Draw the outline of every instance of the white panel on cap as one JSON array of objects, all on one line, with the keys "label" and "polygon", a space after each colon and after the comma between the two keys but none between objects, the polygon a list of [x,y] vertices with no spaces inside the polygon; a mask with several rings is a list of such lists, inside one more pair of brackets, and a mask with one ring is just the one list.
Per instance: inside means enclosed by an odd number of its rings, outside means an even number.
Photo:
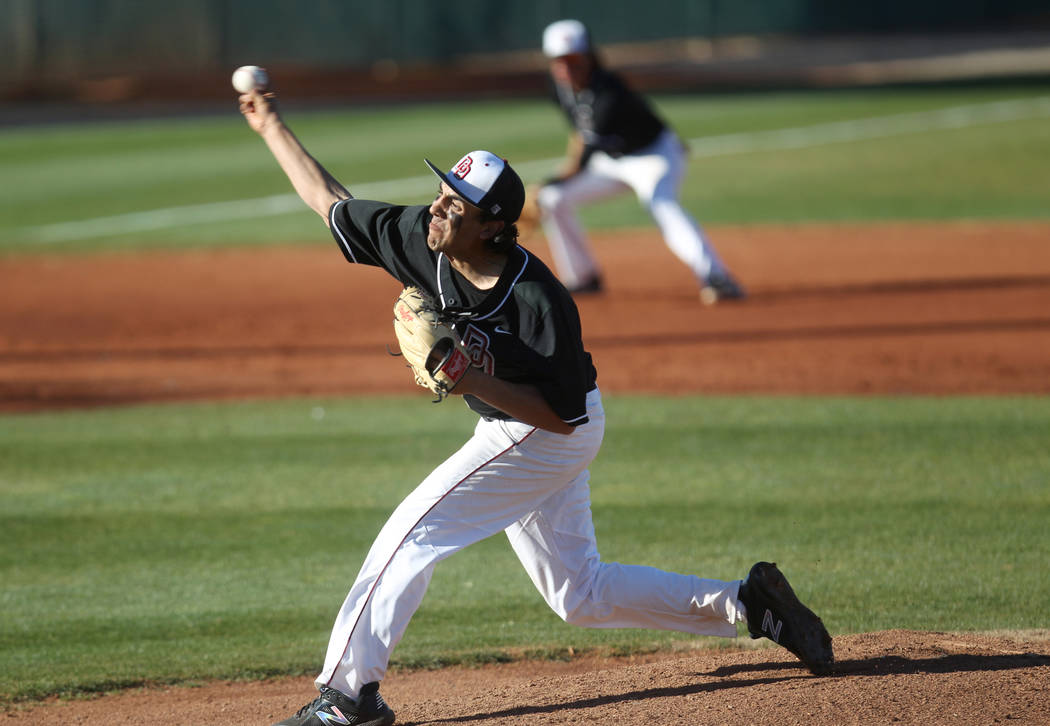
[{"label": "white panel on cap", "polygon": [[474,204],[478,203],[488,192],[503,170],[505,162],[500,158],[486,151],[479,150],[468,153],[450,170],[450,174],[458,179],[457,191]]},{"label": "white panel on cap", "polygon": [[545,30],[543,34],[543,46],[544,54],[551,59],[572,54],[586,53],[589,49],[586,27],[578,20],[567,19],[551,23]]}]

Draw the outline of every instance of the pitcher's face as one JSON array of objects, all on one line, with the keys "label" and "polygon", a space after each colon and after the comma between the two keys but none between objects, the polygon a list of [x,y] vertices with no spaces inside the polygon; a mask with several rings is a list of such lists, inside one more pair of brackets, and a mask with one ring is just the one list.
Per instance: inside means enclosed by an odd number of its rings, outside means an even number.
[{"label": "pitcher's face", "polygon": [[444,253],[453,258],[469,256],[471,250],[479,247],[487,228],[485,223],[481,221],[481,210],[468,202],[460,196],[445,183],[441,181],[437,195],[429,209],[432,216],[428,229],[427,243],[431,250]]}]

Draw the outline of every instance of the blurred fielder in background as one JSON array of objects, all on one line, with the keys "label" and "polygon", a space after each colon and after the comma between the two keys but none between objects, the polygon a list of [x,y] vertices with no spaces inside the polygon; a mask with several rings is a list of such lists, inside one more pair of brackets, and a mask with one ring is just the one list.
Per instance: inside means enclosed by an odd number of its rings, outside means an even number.
[{"label": "blurred fielder in background", "polygon": [[701,300],[706,304],[745,297],[742,290],[694,220],[682,207],[677,197],[687,164],[687,149],[672,129],[655,114],[641,96],[629,89],[621,78],[601,65],[584,24],[567,18],[550,24],[543,33],[543,53],[548,57],[556,100],[572,124],[566,161],[561,175],[533,190],[556,269],[565,286],[575,294],[601,292],[602,277],[576,213],[575,207],[632,189],[657,222],[668,248],[692,270],[699,284]]}]

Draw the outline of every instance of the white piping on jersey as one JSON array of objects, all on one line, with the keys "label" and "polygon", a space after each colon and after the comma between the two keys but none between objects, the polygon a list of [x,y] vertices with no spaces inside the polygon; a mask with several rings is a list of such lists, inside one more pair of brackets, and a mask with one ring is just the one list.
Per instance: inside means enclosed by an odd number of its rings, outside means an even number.
[{"label": "white piping on jersey", "polygon": [[437,286],[437,292],[442,304],[442,308],[446,307],[447,305],[442,287],[440,269],[441,262],[444,257],[444,253],[440,252],[435,267],[435,278]]},{"label": "white piping on jersey", "polygon": [[[524,248],[517,246],[524,256],[523,264],[508,287],[507,293],[494,309],[486,315],[478,317],[473,317],[468,314],[463,315],[472,320],[484,320],[490,317],[503,307],[513,292],[513,288],[524,272],[527,267],[530,257],[528,253]],[[446,259],[444,253],[439,253],[436,269],[436,277],[438,289],[438,294],[442,302],[442,308],[446,307],[447,305],[441,283],[440,265],[443,259]]]},{"label": "white piping on jersey", "polygon": [[329,225],[331,229],[335,231],[338,236],[340,243],[347,253],[353,263],[358,263],[356,257],[353,253],[352,249],[346,238],[335,223],[334,218],[335,209],[348,200],[341,200],[331,205],[329,212]]},{"label": "white piping on jersey", "polygon": [[514,287],[524,272],[530,259],[528,252],[523,248],[518,246],[524,255],[524,260],[522,265],[509,286],[506,294],[500,302],[491,312],[484,316],[475,319],[482,320],[489,318],[504,305],[513,292]]}]

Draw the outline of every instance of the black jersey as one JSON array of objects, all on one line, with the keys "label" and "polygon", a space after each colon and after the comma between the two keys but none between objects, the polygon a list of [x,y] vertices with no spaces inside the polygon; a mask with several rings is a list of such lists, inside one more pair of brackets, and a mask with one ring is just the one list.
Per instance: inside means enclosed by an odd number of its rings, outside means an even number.
[{"label": "black jersey", "polygon": [[585,146],[583,162],[597,149],[615,157],[633,153],[651,144],[667,127],[640,95],[630,90],[618,75],[597,65],[593,70],[587,86],[578,92],[553,82],[555,98],[573,126],[581,135]]},{"label": "black jersey", "polygon": [[[406,286],[415,285],[431,294],[456,321],[454,326],[471,355],[472,362],[487,373],[508,382],[535,384],[553,410],[567,423],[573,426],[588,422],[584,397],[595,386],[596,374],[590,355],[583,348],[578,310],[570,295],[543,262],[518,245],[513,249],[496,285],[491,290],[479,290],[454,269],[445,255],[432,251],[426,243],[430,215],[428,206],[401,206],[366,200],[349,199],[334,203],[329,212],[330,230],[349,262],[381,267]],[[463,397],[471,409],[485,418],[507,419],[511,417],[470,394]]]}]

